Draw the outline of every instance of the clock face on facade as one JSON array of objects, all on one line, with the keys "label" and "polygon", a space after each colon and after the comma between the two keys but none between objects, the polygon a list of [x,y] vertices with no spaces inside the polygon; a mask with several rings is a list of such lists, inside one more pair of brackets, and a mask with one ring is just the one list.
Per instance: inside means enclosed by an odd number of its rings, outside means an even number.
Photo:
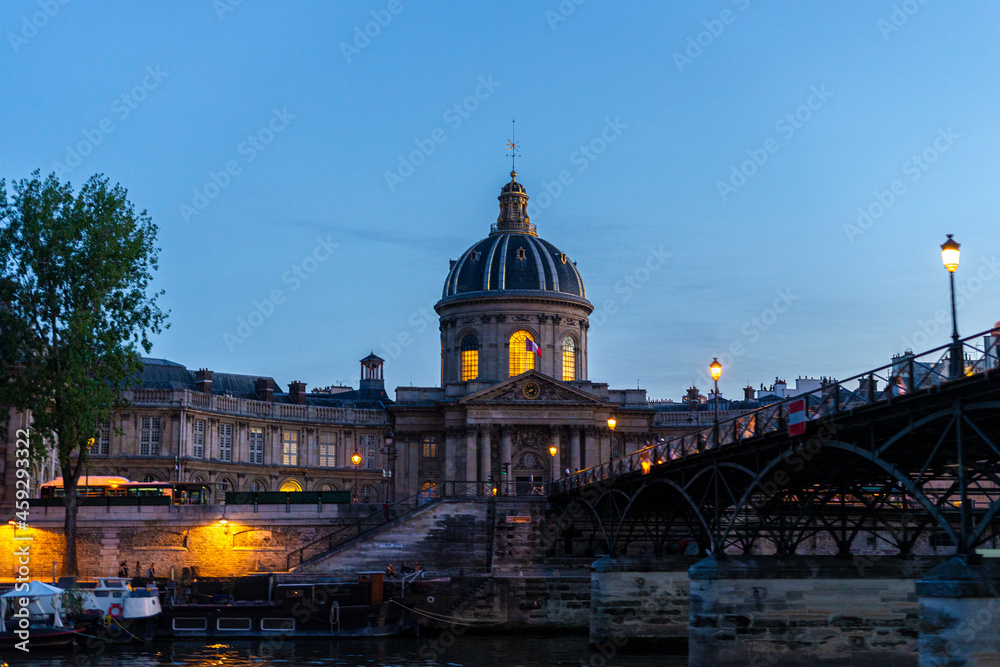
[{"label": "clock face on facade", "polygon": [[540,394],[540,387],[538,383],[533,381],[529,381],[522,387],[522,392],[525,397],[529,399],[536,399]]}]

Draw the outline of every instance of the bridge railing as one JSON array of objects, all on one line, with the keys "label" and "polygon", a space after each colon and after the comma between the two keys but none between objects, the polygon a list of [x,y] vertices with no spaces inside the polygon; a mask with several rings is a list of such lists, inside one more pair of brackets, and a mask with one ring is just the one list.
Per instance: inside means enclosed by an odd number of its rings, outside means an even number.
[{"label": "bridge railing", "polygon": [[[788,428],[790,409],[802,407],[804,421],[815,421],[868,405],[891,402],[899,397],[916,393],[958,379],[996,370],[1000,364],[1000,326],[919,354],[907,353],[896,357],[888,364],[844,380],[826,383],[818,389],[782,399],[710,426],[662,441],[624,456],[572,474],[551,483],[551,492],[556,493],[641,471],[646,474],[653,467]],[[851,389],[846,385],[857,382],[858,387]]]}]

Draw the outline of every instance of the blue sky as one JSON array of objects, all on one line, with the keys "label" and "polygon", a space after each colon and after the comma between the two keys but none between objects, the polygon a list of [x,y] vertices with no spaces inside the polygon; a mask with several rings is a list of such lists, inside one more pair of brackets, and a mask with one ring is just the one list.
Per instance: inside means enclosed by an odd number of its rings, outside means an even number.
[{"label": "blue sky", "polygon": [[1000,320],[1000,241],[998,237],[1000,8],[995,2],[890,1],[809,3],[726,0],[699,3],[523,2],[490,3],[197,1],[158,3],[7,0],[0,7],[0,81],[0,178],[16,179],[56,170],[77,186],[97,171],[122,184],[160,227],[161,268],[156,277],[173,326],[155,339],[153,355],[215,370],[275,376],[280,382],[357,383],[357,360],[372,350],[386,358],[387,386],[438,384],[439,335],[432,313],[451,259],[488,233],[510,165],[505,149],[514,116],[522,154],[517,171],[531,198],[538,232],[577,262],[596,310],[590,334],[590,378],[616,387],[643,386],[653,398],[678,398],[693,381],[705,388],[708,362],[724,360],[723,392],[800,375],[846,377],[884,363],[908,346],[925,349],[948,341],[948,283],[937,249],[950,232],[962,243],[960,332],[969,335]]}]

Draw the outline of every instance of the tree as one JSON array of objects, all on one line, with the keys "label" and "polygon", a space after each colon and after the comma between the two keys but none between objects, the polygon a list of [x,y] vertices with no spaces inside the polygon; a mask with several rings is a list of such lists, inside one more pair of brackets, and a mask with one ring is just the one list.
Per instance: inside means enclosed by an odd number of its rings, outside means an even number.
[{"label": "tree", "polygon": [[52,174],[42,181],[37,170],[32,178],[13,183],[9,198],[4,180],[0,181],[0,360],[8,371],[6,383],[0,383],[0,404],[31,412],[31,454],[37,462],[53,447],[57,455],[65,490],[66,576],[78,574],[76,546],[77,482],[88,457],[88,441],[98,436],[97,425],[113,418],[114,407],[122,405],[121,392],[134,385],[142,368],[139,346],[147,353],[151,350],[149,335],[159,333],[167,318],[155,302],[164,292],[147,294],[153,271],[158,268],[157,228],[144,210],[137,216],[124,188],[99,175],[92,176],[77,194]]}]

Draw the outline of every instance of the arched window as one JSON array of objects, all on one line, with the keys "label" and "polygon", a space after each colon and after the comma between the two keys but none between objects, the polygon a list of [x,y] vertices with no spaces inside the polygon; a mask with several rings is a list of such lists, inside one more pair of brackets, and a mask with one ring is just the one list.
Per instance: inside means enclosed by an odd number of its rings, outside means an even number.
[{"label": "arched window", "polygon": [[147,483],[156,482],[160,481],[156,475],[151,474],[147,474],[143,476],[141,483]]},{"label": "arched window", "polygon": [[563,381],[573,381],[577,379],[576,374],[576,343],[572,336],[566,336],[563,341],[562,348],[562,377]]},{"label": "arched window", "polygon": [[263,492],[267,490],[266,485],[262,482],[258,480],[252,480],[249,484],[249,491],[254,492]]},{"label": "arched window", "polygon": [[528,340],[534,345],[534,338],[529,332],[522,330],[518,330],[512,334],[509,340],[509,375],[512,377],[533,369],[535,363],[536,351],[528,349]]},{"label": "arched window", "polygon": [[376,502],[378,499],[378,495],[374,488],[368,485],[363,485],[361,488],[361,502],[365,503]]},{"label": "arched window", "polygon": [[477,338],[472,335],[467,335],[462,339],[461,346],[461,381],[473,380],[477,378],[479,374],[479,346]]},{"label": "arched window", "polygon": [[302,491],[302,487],[294,480],[287,480],[281,485],[279,490],[283,492],[298,492]]}]

